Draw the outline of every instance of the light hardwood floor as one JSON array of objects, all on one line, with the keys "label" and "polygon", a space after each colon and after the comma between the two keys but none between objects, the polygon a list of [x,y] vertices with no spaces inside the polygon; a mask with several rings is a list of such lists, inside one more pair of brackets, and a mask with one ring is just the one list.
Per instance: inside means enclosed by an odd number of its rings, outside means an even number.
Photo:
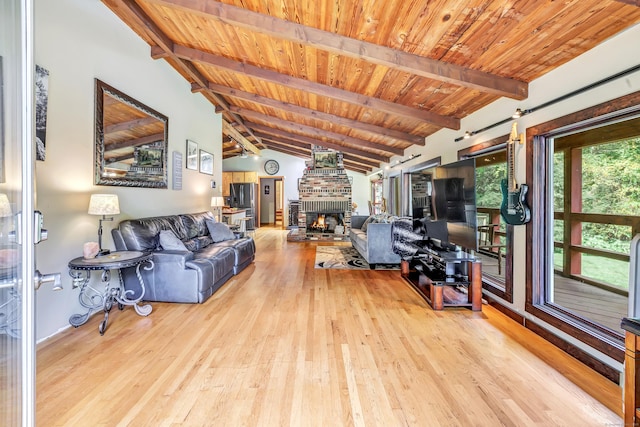
[{"label": "light hardwood floor", "polygon": [[148,318],[138,317],[130,307],[123,311],[113,310],[105,336],[98,335],[99,314],[77,329],[72,328],[41,344],[37,351],[37,425],[42,426],[306,426],[621,426],[621,389],[487,305],[481,314],[458,308],[435,313],[394,271],[314,270],[315,243],[286,242],[286,231],[262,228],[256,233],[257,253],[256,263],[232,279],[203,305],[153,303],[154,310]]}]

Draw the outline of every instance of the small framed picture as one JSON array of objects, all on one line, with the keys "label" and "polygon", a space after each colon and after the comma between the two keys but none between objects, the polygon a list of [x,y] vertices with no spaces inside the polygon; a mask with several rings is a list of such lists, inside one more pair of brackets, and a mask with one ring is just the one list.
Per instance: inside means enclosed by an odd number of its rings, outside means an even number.
[{"label": "small framed picture", "polygon": [[200,172],[206,174],[213,175],[213,163],[214,159],[213,154],[200,149]]},{"label": "small framed picture", "polygon": [[186,168],[193,170],[198,170],[198,144],[195,142],[187,139],[186,144]]}]

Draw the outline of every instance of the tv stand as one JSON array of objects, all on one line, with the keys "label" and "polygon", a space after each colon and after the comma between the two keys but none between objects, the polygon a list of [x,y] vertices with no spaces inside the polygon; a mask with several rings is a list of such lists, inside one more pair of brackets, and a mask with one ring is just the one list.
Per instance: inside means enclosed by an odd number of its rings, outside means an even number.
[{"label": "tv stand", "polygon": [[473,255],[463,251],[450,251],[427,247],[419,254],[408,260],[401,260],[401,274],[408,282],[427,302],[435,310],[442,310],[446,307],[467,307],[474,311],[482,311],[482,278],[481,261]]}]

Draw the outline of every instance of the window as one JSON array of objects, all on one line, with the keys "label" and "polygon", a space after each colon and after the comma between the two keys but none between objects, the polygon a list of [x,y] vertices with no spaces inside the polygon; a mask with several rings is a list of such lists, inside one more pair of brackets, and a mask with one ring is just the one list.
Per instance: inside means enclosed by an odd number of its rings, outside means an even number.
[{"label": "window", "polygon": [[528,129],[527,168],[535,214],[527,231],[527,240],[532,243],[526,259],[531,266],[527,279],[527,311],[621,362],[623,355],[623,332],[620,327],[620,320],[628,314],[629,248],[632,237],[640,231],[640,110],[640,94],[634,94]]},{"label": "window", "polygon": [[478,237],[478,252],[482,259],[483,267],[483,276],[493,282],[504,291],[505,264],[506,252],[506,225],[500,216],[500,209],[503,197],[501,187],[501,182],[507,175],[505,151],[501,150],[480,156],[476,160],[476,194]]},{"label": "window", "polygon": [[512,227],[505,224],[500,215],[500,209],[503,199],[501,183],[507,176],[506,142],[510,136],[506,135],[484,143],[473,146],[459,152],[459,158],[476,157],[476,195],[478,234],[478,256],[482,259],[483,279],[483,286],[486,290],[508,302],[513,302],[513,293],[511,268],[512,264],[511,252]]},{"label": "window", "polygon": [[379,214],[385,211],[386,207],[384,206],[383,191],[383,182],[382,178],[377,180],[371,181],[371,199],[370,214]]},{"label": "window", "polygon": [[[640,181],[640,117],[629,121],[614,123],[589,130],[549,139],[549,156],[553,152],[553,174],[549,178],[553,183],[553,265],[554,273],[546,289],[546,300],[559,306],[577,316],[621,334],[620,319],[626,316],[628,310],[629,258],[630,243],[633,233],[640,223],[640,189],[637,185]],[[629,127],[636,128],[637,135],[619,139],[620,131]]]}]

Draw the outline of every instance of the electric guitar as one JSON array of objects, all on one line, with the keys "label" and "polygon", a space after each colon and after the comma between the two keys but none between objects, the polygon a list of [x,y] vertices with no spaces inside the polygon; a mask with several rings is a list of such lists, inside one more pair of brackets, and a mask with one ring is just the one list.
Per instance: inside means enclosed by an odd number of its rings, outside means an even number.
[{"label": "electric guitar", "polygon": [[508,178],[501,180],[501,187],[503,198],[500,211],[502,217],[507,224],[514,225],[521,225],[530,221],[530,210],[526,203],[526,195],[528,190],[528,186],[524,184],[518,185],[515,179],[515,152],[514,145],[516,141],[523,142],[521,137],[518,136],[517,129],[517,123],[513,122],[512,129],[507,145],[508,165]]}]

